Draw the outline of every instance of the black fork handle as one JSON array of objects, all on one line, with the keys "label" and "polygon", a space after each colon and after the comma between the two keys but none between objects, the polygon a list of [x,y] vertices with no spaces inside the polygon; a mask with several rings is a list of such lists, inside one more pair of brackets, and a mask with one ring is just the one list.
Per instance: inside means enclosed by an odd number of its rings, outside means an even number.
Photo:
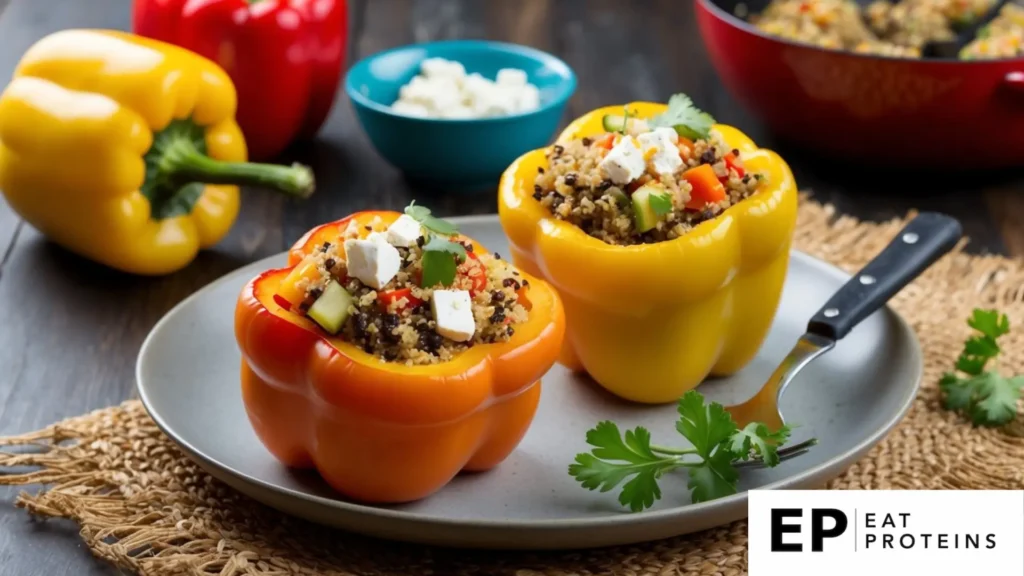
[{"label": "black fork handle", "polygon": [[907,224],[891,243],[837,292],[828,301],[811,319],[808,325],[809,332],[835,340],[843,338],[859,323],[884,305],[895,294],[956,245],[962,235],[962,227],[957,220],[949,216],[933,212],[926,212],[920,214]]}]

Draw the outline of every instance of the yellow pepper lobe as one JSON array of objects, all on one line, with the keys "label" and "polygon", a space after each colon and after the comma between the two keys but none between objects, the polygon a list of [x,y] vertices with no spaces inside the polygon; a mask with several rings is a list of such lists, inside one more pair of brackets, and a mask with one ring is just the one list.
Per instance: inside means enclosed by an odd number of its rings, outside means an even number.
[{"label": "yellow pepper lobe", "polygon": [[[531,197],[537,168],[547,168],[544,150],[535,150],[520,157],[506,171],[499,186],[499,214],[517,266],[552,283],[562,298],[566,310],[567,334],[560,361],[569,368],[588,372],[599,384],[620,397],[644,403],[671,403],[711,375],[726,375],[738,371],[753,358],[767,334],[779,302],[789,259],[789,248],[796,218],[797,188],[788,166],[774,152],[759,148],[739,130],[717,124],[713,128],[731,148],[739,149],[748,171],[766,176],[760,190],[679,238],[654,244],[612,246],[592,237],[570,223],[555,218]],[[603,134],[602,116],[619,112],[622,106],[610,106],[587,114],[571,123],[557,141]],[[649,118],[664,111],[664,105],[640,102],[627,105],[637,118]]]},{"label": "yellow pepper lobe", "polygon": [[54,241],[75,253],[128,273],[162,275],[185,267],[200,249],[215,245],[228,231],[239,211],[238,183],[268,186],[301,196],[312,191],[312,176],[308,169],[246,163],[246,146],[233,117],[236,105],[235,90],[227,75],[214,63],[178,47],[116,31],[64,30],[41,39],[24,54],[11,82],[0,96],[0,186],[11,209]]}]

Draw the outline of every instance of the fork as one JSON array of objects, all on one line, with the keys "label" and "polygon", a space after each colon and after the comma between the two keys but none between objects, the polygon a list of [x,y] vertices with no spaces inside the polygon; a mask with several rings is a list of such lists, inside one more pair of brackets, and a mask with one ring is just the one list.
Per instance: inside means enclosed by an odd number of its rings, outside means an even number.
[{"label": "fork", "polygon": [[[777,430],[786,423],[779,407],[780,401],[788,386],[802,369],[818,357],[830,350],[857,325],[888,302],[891,297],[956,245],[962,235],[961,223],[949,216],[932,212],[923,212],[913,219],[902,230],[877,256],[840,288],[810,320],[806,332],[753,398],[741,404],[725,407],[740,429],[752,422],[763,422],[771,430]],[[780,459],[788,459],[800,455],[813,445],[813,441],[807,441],[779,451]]]}]

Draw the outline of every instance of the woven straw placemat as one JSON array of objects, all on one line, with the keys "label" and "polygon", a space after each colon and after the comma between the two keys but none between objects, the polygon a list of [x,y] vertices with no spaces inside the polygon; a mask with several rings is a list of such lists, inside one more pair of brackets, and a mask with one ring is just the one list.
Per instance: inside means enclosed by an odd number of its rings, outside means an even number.
[{"label": "woven straw placemat", "polygon": [[[64,421],[41,431],[0,439],[0,485],[47,485],[43,491],[22,494],[16,503],[36,516],[70,518],[81,526],[81,536],[94,554],[125,569],[146,575],[350,575],[354,576],[499,574],[517,576],[581,574],[735,575],[747,573],[745,521],[694,535],[640,545],[584,551],[527,553],[453,550],[381,541],[320,527],[280,514],[241,495],[205,474],[162,435],[136,399],[121,405]],[[976,429],[956,415],[940,410],[936,381],[943,370],[949,369],[969,331],[964,322],[974,307],[997,307],[1019,323],[1024,323],[1024,262],[993,256],[968,256],[959,251],[941,260],[894,299],[893,304],[909,320],[923,343],[926,370],[920,393],[905,421],[868,455],[831,483],[832,488],[885,489],[1024,489],[1024,424],[997,429]],[[832,209],[803,199],[795,246],[853,271],[862,266],[896,234],[903,221],[870,224],[835,215]],[[1004,372],[1024,373],[1024,327],[1009,333],[1001,362]],[[14,467],[35,467],[35,471],[19,474]],[[34,447],[39,453],[24,454],[24,446]]]}]

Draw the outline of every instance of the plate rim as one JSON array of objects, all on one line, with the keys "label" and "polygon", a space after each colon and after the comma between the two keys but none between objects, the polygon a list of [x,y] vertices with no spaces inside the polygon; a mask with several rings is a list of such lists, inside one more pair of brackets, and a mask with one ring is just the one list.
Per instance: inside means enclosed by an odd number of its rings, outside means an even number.
[{"label": "plate rim", "polygon": [[[461,519],[437,516],[318,496],[273,484],[235,469],[209,457],[176,433],[155,410],[143,384],[143,363],[155,336],[171,318],[183,308],[232,278],[242,269],[255,264],[286,258],[288,250],[244,264],[220,276],[194,292],[167,311],[148,333],[137,354],[135,371],[136,383],[135,388],[146,411],[161,431],[210,474],[219,478],[210,468],[261,489],[303,501],[307,504],[332,507],[348,514],[365,515],[380,519],[410,522],[426,527],[471,528],[511,530],[580,530],[617,528],[624,529],[674,519],[685,519],[685,515],[706,513],[743,505],[748,497],[749,489],[715,500],[635,513],[625,511],[599,516],[537,519],[521,518],[497,519],[493,518]],[[924,373],[924,361],[920,342],[916,334],[903,317],[887,304],[881,310],[891,318],[911,348],[911,355],[917,359],[913,364],[913,384],[908,387],[899,407],[883,425],[851,448],[815,466],[773,482],[753,488],[757,490],[773,490],[806,483],[822,475],[851,458],[855,461],[878,443],[903,420],[917,396]],[[797,249],[791,249],[789,257],[801,259],[826,273],[847,280],[853,276],[835,265]],[[456,223],[472,224],[497,222],[497,213],[445,218]]]}]

